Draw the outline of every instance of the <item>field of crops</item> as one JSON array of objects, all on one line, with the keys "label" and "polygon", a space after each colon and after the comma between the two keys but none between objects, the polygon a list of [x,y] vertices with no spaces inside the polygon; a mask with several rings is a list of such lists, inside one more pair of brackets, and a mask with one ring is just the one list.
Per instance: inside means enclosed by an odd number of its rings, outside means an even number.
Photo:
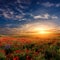
[{"label": "field of crops", "polygon": [[55,37],[50,39],[43,39],[36,37],[37,38],[25,37],[16,37],[4,36],[0,36],[0,60],[60,60],[60,41],[59,37]]}]

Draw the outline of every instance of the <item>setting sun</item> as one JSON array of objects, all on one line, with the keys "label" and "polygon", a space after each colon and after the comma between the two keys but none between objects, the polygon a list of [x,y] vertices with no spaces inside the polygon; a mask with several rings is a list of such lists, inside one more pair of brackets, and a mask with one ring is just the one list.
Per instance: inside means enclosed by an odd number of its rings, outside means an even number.
[{"label": "setting sun", "polygon": [[43,28],[39,27],[41,28],[35,28],[34,31],[38,34],[39,34],[43,35],[53,33],[50,31],[51,30],[44,27]]},{"label": "setting sun", "polygon": [[45,30],[41,30],[37,32],[40,34],[48,34],[51,33]]}]

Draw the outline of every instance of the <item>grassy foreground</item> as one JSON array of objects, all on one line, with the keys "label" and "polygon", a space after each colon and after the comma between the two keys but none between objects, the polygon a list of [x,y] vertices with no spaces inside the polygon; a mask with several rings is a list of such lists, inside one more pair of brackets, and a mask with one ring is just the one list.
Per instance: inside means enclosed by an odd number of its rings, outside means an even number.
[{"label": "grassy foreground", "polygon": [[[23,37],[10,37],[6,36],[8,37],[4,36],[2,37],[1,35],[0,37],[0,60],[60,60],[60,38],[59,40],[60,37],[50,38],[52,39],[44,39],[34,38],[36,39],[29,37],[31,38]],[[32,41],[36,41],[36,42],[32,42]],[[38,41],[39,42],[37,42],[37,41]]]}]

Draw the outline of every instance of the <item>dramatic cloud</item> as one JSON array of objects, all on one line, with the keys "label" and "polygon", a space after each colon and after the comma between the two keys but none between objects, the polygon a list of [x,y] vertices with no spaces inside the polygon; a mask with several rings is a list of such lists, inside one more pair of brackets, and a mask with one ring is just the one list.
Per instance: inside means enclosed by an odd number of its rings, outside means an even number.
[{"label": "dramatic cloud", "polygon": [[58,16],[51,16],[52,19],[58,19]]},{"label": "dramatic cloud", "polygon": [[1,14],[0,12],[0,16],[2,16],[7,19],[18,20],[23,18],[26,14],[24,11],[29,8],[30,3],[31,4],[30,0],[16,0],[12,2],[8,2],[8,4],[5,4],[2,0],[1,3],[3,4],[0,4],[1,5],[0,10]]},{"label": "dramatic cloud", "polygon": [[40,4],[46,7],[60,7],[60,3],[54,3],[47,2]]},{"label": "dramatic cloud", "polygon": [[[35,29],[32,27],[36,27],[41,25],[39,24],[45,24],[46,25],[47,23],[48,26],[53,25],[51,26],[58,25],[59,28],[60,24],[60,2],[56,1],[58,2],[56,2],[52,0],[51,1],[49,0],[50,1],[45,0],[47,1],[43,0],[0,0],[0,33],[3,34],[18,34],[22,32],[27,32],[33,30],[31,29]],[[51,22],[51,23],[48,22],[52,21]]]},{"label": "dramatic cloud", "polygon": [[47,3],[42,3],[42,5],[46,7],[50,7],[54,6],[54,4],[49,2],[45,2]]},{"label": "dramatic cloud", "polygon": [[42,15],[34,16],[35,19],[40,19],[38,18],[44,19],[48,19],[49,18],[49,14],[44,14]]},{"label": "dramatic cloud", "polygon": [[55,5],[57,6],[55,7],[60,7],[60,3],[59,3]]},{"label": "dramatic cloud", "polygon": [[53,15],[51,16],[50,14],[46,13],[47,14],[43,14],[35,16],[33,17],[36,19],[58,19],[58,16]]},{"label": "dramatic cloud", "polygon": [[10,34],[15,35],[13,34],[19,35],[25,33],[29,33],[34,32],[35,27],[36,28],[37,28],[41,27],[39,28],[44,27],[48,29],[54,29],[58,28],[56,24],[50,21],[45,22],[47,21],[42,22],[44,21],[41,22],[37,21],[39,22],[34,22],[25,24],[17,27],[18,28],[8,28],[10,27],[4,28],[0,28],[0,35],[1,33],[4,34]]}]

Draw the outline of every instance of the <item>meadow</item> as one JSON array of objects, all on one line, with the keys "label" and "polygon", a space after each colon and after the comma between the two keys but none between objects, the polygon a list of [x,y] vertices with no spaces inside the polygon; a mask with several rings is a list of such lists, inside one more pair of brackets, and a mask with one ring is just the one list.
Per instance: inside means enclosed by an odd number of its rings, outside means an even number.
[{"label": "meadow", "polygon": [[10,36],[0,35],[0,60],[60,60],[60,36],[58,33],[57,35],[52,37],[48,36],[51,38],[43,38],[37,37],[35,36],[36,37],[28,36]]}]

